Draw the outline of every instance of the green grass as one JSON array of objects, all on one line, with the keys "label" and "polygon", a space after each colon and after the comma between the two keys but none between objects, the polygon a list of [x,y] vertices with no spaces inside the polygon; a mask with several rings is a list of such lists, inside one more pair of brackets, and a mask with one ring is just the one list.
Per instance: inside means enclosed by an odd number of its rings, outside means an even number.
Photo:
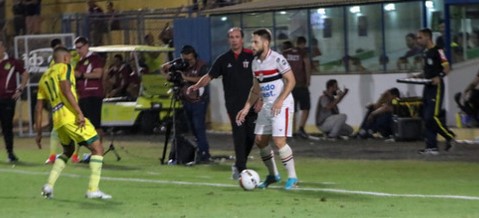
[{"label": "green grass", "polygon": [[[0,199],[2,207],[1,217],[254,217],[461,217],[479,217],[479,165],[471,163],[455,162],[338,160],[311,158],[296,156],[295,161],[300,181],[300,190],[284,191],[279,184],[266,190],[243,191],[236,182],[230,180],[230,160],[214,165],[189,167],[160,165],[158,159],[162,150],[160,144],[146,141],[129,141],[117,142],[116,147],[123,159],[117,163],[113,155],[106,155],[101,190],[113,195],[113,199],[106,201],[85,199],[84,195],[88,181],[89,169],[87,164],[69,164],[56,184],[54,198],[50,200],[43,199],[40,195],[40,188],[45,183],[51,166],[42,164],[48,155],[48,149],[40,150],[36,149],[32,138],[16,138],[16,152],[23,161],[15,166],[0,162]],[[266,170],[253,150],[256,158],[250,161],[250,167],[264,177]],[[340,191],[358,191],[394,194],[397,196],[376,196],[369,194],[345,192]],[[451,199],[449,196],[473,196],[476,200]],[[278,161],[284,182],[285,172]],[[215,154],[232,153],[218,150]],[[420,197],[410,196],[411,194],[424,195]],[[436,195],[448,195],[445,197],[433,197]]]}]

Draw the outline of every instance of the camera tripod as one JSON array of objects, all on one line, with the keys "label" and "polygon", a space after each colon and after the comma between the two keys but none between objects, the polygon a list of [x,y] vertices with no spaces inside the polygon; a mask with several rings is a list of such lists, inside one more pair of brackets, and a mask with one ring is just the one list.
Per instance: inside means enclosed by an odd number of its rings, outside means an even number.
[{"label": "camera tripod", "polygon": [[110,140],[110,144],[107,150],[105,152],[104,150],[103,156],[104,156],[111,151],[113,152],[118,162],[119,160],[120,162],[121,158],[116,150],[114,146],[115,135],[117,134],[114,133],[114,129],[113,127],[108,131],[112,137],[111,142]]},{"label": "camera tripod", "polygon": [[[179,96],[178,98],[179,87],[172,87],[173,93],[173,94],[170,101],[170,106],[166,115],[165,124],[165,129],[166,127],[165,133],[164,150],[163,148],[162,157],[159,159],[161,160],[161,164],[164,165],[165,163],[166,154],[168,143],[170,139],[171,136],[172,140],[172,148],[176,148],[176,142],[177,138],[176,136],[177,132],[176,123],[176,108],[178,104]],[[178,157],[178,149],[175,149],[175,157]]]}]

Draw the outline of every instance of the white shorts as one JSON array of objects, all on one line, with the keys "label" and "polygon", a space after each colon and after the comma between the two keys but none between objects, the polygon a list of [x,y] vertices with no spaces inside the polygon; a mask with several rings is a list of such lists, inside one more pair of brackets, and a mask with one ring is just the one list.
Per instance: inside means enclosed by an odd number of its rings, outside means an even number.
[{"label": "white shorts", "polygon": [[265,103],[262,108],[258,115],[256,122],[255,130],[255,134],[264,135],[291,137],[293,132],[293,125],[294,105],[294,101],[290,104],[285,103],[281,109],[281,111],[277,116],[273,116],[271,111],[272,103]]}]

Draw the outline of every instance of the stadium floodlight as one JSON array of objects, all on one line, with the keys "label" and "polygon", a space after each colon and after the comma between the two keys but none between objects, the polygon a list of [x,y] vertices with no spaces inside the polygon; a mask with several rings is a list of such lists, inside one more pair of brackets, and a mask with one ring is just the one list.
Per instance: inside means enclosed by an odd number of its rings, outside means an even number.
[{"label": "stadium floodlight", "polygon": [[434,7],[434,2],[432,1],[426,1],[425,4],[426,8],[431,9],[435,8]]},{"label": "stadium floodlight", "polygon": [[386,4],[384,7],[384,10],[387,11],[395,11],[396,10],[395,5],[394,3],[388,3],[390,4]]},{"label": "stadium floodlight", "polygon": [[361,12],[360,7],[361,6],[351,6],[353,7],[349,7],[351,8],[349,9],[351,13],[356,14]]}]

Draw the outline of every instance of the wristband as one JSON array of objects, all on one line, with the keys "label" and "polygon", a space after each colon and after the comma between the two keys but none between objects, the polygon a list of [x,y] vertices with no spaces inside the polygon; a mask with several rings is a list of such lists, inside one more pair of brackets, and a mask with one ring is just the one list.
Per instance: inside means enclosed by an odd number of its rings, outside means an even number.
[{"label": "wristband", "polygon": [[443,78],[446,76],[446,73],[442,72],[440,72],[439,75],[442,79]]}]

